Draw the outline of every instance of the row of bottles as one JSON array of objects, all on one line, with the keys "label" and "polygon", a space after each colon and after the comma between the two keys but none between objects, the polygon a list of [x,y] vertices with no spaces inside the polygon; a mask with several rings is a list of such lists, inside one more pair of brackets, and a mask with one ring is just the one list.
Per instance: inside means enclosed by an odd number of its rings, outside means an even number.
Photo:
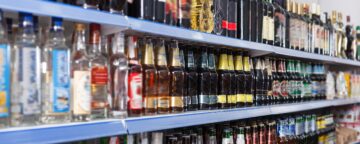
[{"label": "row of bottles", "polygon": [[[282,0],[278,1],[268,0],[207,0],[203,1],[175,0],[138,0],[130,1],[122,0],[119,2],[92,0],[86,1],[71,2],[71,4],[79,5],[85,8],[98,9],[114,13],[114,11],[134,17],[182,27],[209,33],[231,37],[288,48],[314,53],[321,54],[350,59],[357,59],[356,36],[355,29],[350,22],[350,16],[346,16],[347,25],[343,25],[343,17],[342,13],[335,11],[321,13],[321,7],[317,4],[298,3],[292,0]],[[113,4],[118,10],[109,9]]]},{"label": "row of bottles", "polygon": [[360,83],[360,76],[358,72],[328,72],[326,76],[326,93],[327,99],[332,99],[351,98],[357,97],[360,95],[360,91],[359,87]]},{"label": "row of bottles", "polygon": [[312,144],[325,143],[335,143],[335,123],[333,119],[333,115],[329,113],[311,112],[304,112],[302,113],[291,114],[278,116],[257,118],[237,121],[227,122],[222,123],[191,127],[173,129],[169,130],[129,135],[126,138],[126,143],[131,144],[147,143],[152,144],[204,144],[269,144],[302,143]]}]

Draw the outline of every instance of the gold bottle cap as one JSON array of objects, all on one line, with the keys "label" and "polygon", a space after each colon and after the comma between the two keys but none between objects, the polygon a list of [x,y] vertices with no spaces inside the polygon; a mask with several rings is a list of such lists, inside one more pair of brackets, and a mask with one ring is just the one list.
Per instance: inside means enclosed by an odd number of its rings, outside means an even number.
[{"label": "gold bottle cap", "polygon": [[218,69],[221,70],[228,70],[228,55],[225,53],[221,53],[220,56],[219,60],[219,64]]},{"label": "gold bottle cap", "polygon": [[332,11],[332,14],[331,19],[332,23],[336,23],[337,21],[337,12],[336,11]]},{"label": "gold bottle cap", "polygon": [[234,69],[234,62],[233,55],[232,54],[228,54],[228,70],[229,70],[233,71]]},{"label": "gold bottle cap", "polygon": [[181,67],[181,63],[180,50],[178,46],[178,42],[176,41],[172,41],[170,45],[171,49],[171,66],[176,67]]},{"label": "gold bottle cap", "polygon": [[235,58],[235,70],[239,71],[243,71],[243,56],[241,55],[236,55]]},{"label": "gold bottle cap", "polygon": [[154,50],[153,46],[152,41],[151,39],[146,39],[144,50],[144,53],[143,64],[148,65],[154,65]]},{"label": "gold bottle cap", "polygon": [[159,66],[165,66],[167,65],[166,52],[164,42],[164,40],[158,40],[155,45],[156,55],[156,65]]},{"label": "gold bottle cap", "polygon": [[76,23],[75,26],[75,30],[77,31],[81,31],[85,30],[85,25],[81,23]]},{"label": "gold bottle cap", "polygon": [[251,70],[252,66],[250,65],[252,65],[251,58],[250,60],[249,56],[245,56],[243,57],[244,67],[244,71],[249,72]]}]

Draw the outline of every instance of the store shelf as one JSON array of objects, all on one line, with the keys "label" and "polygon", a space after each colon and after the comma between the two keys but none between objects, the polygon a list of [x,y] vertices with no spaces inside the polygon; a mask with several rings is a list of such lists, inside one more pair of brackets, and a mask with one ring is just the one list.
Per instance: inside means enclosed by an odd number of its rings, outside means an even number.
[{"label": "store shelf", "polygon": [[124,122],[120,120],[117,119],[113,120],[106,120],[90,122],[76,123],[49,125],[37,126],[29,127],[11,128],[0,130],[0,137],[1,143],[6,144],[17,144],[38,143],[36,144],[43,143],[58,143],[67,142],[97,138],[108,136],[110,136],[126,134],[127,132],[123,123]]}]

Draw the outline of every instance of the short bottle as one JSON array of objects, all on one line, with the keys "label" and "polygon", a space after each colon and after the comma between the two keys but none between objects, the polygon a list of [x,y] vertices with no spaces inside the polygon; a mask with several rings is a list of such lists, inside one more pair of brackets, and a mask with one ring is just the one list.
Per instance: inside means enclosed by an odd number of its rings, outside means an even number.
[{"label": "short bottle", "polygon": [[20,28],[17,35],[14,47],[14,55],[12,83],[11,96],[12,101],[11,102],[11,126],[18,126],[35,125],[40,123],[41,107],[41,100],[40,89],[41,85],[40,70],[40,48],[36,42],[36,36],[34,32],[33,23],[33,15],[25,13],[21,13],[20,16],[21,17]]},{"label": "short bottle", "polygon": [[171,112],[175,113],[182,112],[184,109],[184,104],[183,100],[184,92],[184,81],[185,77],[184,70],[184,66],[181,59],[180,49],[179,49],[177,41],[171,41],[170,46],[170,67],[169,67],[171,75],[170,86],[170,104]]},{"label": "short bottle", "polygon": [[41,72],[42,90],[42,115],[41,119],[43,123],[57,123],[68,122],[71,120],[70,109],[71,98],[70,79],[70,49],[66,46],[64,34],[63,29],[63,23],[61,19],[53,17],[52,20],[52,27],[50,30],[49,37],[42,52]]}]

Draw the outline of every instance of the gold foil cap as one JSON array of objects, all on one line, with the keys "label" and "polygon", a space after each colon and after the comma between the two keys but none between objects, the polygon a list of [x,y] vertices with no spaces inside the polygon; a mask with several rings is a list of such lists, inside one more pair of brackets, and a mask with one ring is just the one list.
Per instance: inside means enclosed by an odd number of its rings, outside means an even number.
[{"label": "gold foil cap", "polygon": [[166,52],[164,42],[163,40],[158,40],[155,45],[156,55],[156,65],[161,66],[167,66]]},{"label": "gold foil cap", "polygon": [[343,13],[338,12],[338,14],[337,21],[341,23],[343,19],[342,14]]},{"label": "gold foil cap", "polygon": [[222,53],[221,55],[220,53],[219,64],[218,69],[221,70],[227,70],[228,68],[228,55],[226,53]]},{"label": "gold foil cap", "polygon": [[143,64],[148,65],[154,65],[154,50],[153,46],[152,41],[151,39],[147,39],[145,44],[144,53],[144,57]]},{"label": "gold foil cap", "polygon": [[81,31],[85,30],[85,25],[81,23],[76,23],[75,26],[75,30],[77,31]]},{"label": "gold foil cap", "polygon": [[176,41],[172,41],[170,45],[171,51],[171,66],[176,67],[180,67],[182,66],[181,63],[180,50],[178,46],[178,42]]},{"label": "gold foil cap", "polygon": [[332,14],[331,19],[332,23],[336,23],[337,21],[337,12],[336,11],[332,11]]},{"label": "gold foil cap", "polygon": [[244,71],[249,72],[250,72],[251,62],[249,56],[245,56],[243,57],[244,65]]},{"label": "gold foil cap", "polygon": [[233,55],[232,54],[228,54],[228,70],[229,70],[233,71],[234,69],[234,62]]},{"label": "gold foil cap", "polygon": [[243,71],[243,56],[242,55],[238,55],[236,56],[235,57],[235,70],[239,71]]}]

